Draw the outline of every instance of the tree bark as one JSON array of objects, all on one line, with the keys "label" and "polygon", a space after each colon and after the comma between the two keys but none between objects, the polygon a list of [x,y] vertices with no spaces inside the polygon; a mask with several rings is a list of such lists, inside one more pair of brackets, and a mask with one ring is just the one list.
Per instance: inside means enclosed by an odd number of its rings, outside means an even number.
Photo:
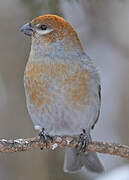
[{"label": "tree bark", "polygon": [[[69,136],[65,137],[55,136],[53,139],[53,141],[49,141],[46,147],[46,143],[42,141],[40,137],[39,136],[37,137],[29,138],[25,139],[7,140],[4,139],[0,140],[0,152],[16,152],[27,151],[39,148],[44,149],[51,149],[53,150],[57,148],[65,148],[65,147],[80,148],[79,146],[77,147],[76,146],[78,142],[78,137],[74,137],[74,138]],[[124,158],[129,159],[129,147],[125,145],[119,145],[121,144],[102,142],[92,141],[91,143],[90,141],[85,151],[86,152],[91,151],[108,154],[112,155],[116,155]]]}]

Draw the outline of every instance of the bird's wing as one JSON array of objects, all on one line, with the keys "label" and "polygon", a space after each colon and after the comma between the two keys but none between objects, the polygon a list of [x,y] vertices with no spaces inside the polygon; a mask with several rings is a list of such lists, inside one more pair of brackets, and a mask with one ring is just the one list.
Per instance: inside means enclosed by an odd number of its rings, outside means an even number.
[{"label": "bird's wing", "polygon": [[101,86],[100,84],[98,89],[99,103],[99,107],[98,114],[96,120],[92,126],[91,129],[94,129],[95,126],[98,121],[100,113],[101,99]]},{"label": "bird's wing", "polygon": [[98,121],[100,113],[101,99],[101,83],[99,71],[95,64],[94,63],[91,59],[87,54],[85,54],[82,59],[82,62],[86,65],[88,70],[91,74],[94,80],[95,80],[94,83],[96,84],[98,91],[97,95],[98,99],[97,97],[98,104],[97,102],[98,107],[96,108],[98,108],[97,112],[98,111],[96,119],[91,127],[91,129],[94,129],[95,126]]}]

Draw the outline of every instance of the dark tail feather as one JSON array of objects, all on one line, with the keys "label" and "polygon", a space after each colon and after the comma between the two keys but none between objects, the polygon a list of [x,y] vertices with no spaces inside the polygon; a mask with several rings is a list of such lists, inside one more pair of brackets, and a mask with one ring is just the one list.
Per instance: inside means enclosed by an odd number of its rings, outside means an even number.
[{"label": "dark tail feather", "polygon": [[98,158],[96,153],[94,152],[89,152],[86,154],[83,153],[79,154],[78,155],[79,151],[80,150],[70,148],[66,149],[65,160],[64,166],[64,170],[65,172],[74,173],[80,170],[84,166],[89,170],[93,172],[100,173],[104,171],[104,169],[99,159]]},{"label": "dark tail feather", "polygon": [[101,163],[98,157],[96,152],[88,152],[88,154],[84,155],[84,159],[83,163],[84,161],[84,166],[89,170],[93,172],[100,173],[104,171],[103,165]]},{"label": "dark tail feather", "polygon": [[79,157],[81,156],[76,154],[80,152],[79,151],[75,149],[69,148],[67,148],[65,154],[64,169],[65,172],[72,172],[70,173],[75,172],[81,170],[82,166],[83,166],[83,162],[81,158]]}]

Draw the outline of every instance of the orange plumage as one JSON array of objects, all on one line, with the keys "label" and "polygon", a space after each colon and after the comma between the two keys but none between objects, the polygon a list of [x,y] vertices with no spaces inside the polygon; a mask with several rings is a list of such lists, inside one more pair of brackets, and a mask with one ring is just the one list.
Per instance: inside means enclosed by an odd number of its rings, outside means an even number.
[{"label": "orange plumage", "polygon": [[[56,95],[61,94],[64,99],[64,101],[68,103],[70,107],[71,106],[83,106],[84,109],[87,102],[88,104],[88,81],[90,81],[91,77],[87,70],[82,70],[78,68],[65,63],[61,64],[55,63],[51,64],[47,64],[39,63],[33,62],[35,63],[28,63],[26,68],[25,75],[27,79],[26,83],[25,81],[25,86],[30,96],[30,99],[34,105],[38,106],[42,106],[45,104],[55,104],[54,99],[56,99]],[[50,89],[50,87],[53,82],[54,80],[56,83],[57,88],[56,90]],[[60,91],[63,89],[63,92]]]}]

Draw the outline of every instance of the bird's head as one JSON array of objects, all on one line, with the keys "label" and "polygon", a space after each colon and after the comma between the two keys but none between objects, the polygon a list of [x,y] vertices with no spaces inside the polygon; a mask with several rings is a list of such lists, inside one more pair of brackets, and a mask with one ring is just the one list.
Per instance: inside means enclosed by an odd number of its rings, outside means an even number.
[{"label": "bird's head", "polygon": [[63,53],[60,51],[73,51],[83,52],[83,49],[79,39],[77,33],[71,25],[64,19],[58,16],[54,15],[43,15],[45,16],[40,16],[34,19],[30,22],[24,25],[21,29],[22,32],[27,35],[32,37],[32,44],[36,49],[36,47],[39,48],[47,53],[48,50],[51,50],[51,54],[53,49],[57,53]]}]

